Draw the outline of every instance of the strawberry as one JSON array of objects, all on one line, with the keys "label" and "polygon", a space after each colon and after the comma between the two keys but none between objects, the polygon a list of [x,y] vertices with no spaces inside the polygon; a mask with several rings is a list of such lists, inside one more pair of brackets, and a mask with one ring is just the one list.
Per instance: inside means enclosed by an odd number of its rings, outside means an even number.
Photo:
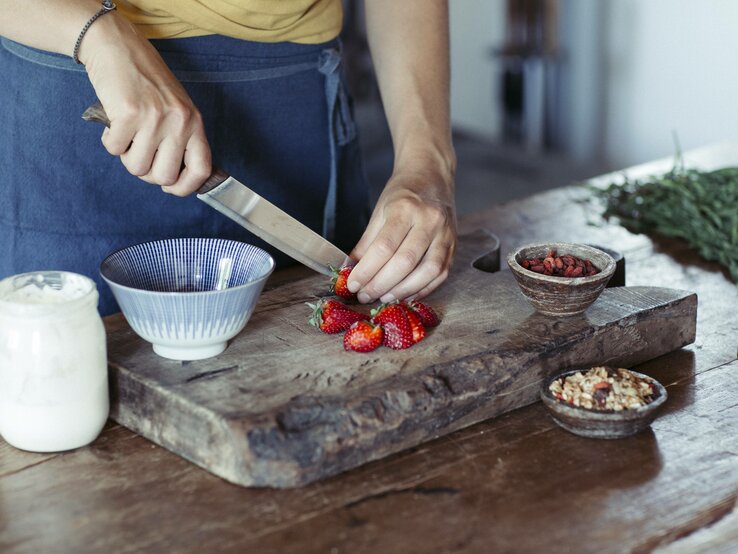
[{"label": "strawberry", "polygon": [[411,300],[405,303],[409,308],[417,314],[424,327],[433,327],[439,325],[440,319],[436,312],[428,305],[417,300]]},{"label": "strawberry", "polygon": [[338,301],[333,299],[322,299],[314,304],[306,303],[313,311],[308,321],[312,325],[316,326],[322,331],[326,333],[333,334],[342,332],[348,329],[354,322],[369,319],[368,315],[355,311]]},{"label": "strawberry", "polygon": [[381,325],[384,332],[383,344],[388,347],[394,349],[404,349],[413,345],[413,331],[411,325],[404,308],[397,303],[381,305],[372,311],[372,322]]},{"label": "strawberry", "polygon": [[374,350],[382,344],[384,334],[381,326],[370,323],[366,321],[356,321],[349,328],[344,335],[343,342],[345,351],[369,352]]},{"label": "strawberry", "polygon": [[399,304],[404,308],[410,324],[412,331],[413,343],[417,343],[425,337],[426,331],[424,326],[421,321],[419,316],[410,308],[405,303]]},{"label": "strawberry", "polygon": [[340,268],[331,268],[333,274],[330,287],[330,291],[340,297],[348,299],[356,299],[356,294],[348,290],[348,278],[354,266],[345,266]]}]

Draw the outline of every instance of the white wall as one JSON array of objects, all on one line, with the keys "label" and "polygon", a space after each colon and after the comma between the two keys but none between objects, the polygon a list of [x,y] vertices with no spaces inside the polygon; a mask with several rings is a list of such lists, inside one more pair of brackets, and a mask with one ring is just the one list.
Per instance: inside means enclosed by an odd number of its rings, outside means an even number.
[{"label": "white wall", "polygon": [[579,163],[601,162],[604,157],[605,97],[603,55],[604,2],[588,0],[562,0],[560,12],[560,42],[562,54],[559,64],[559,92],[557,100],[557,127],[554,139],[558,148],[568,154],[570,158]]},{"label": "white wall", "polygon": [[604,142],[607,162],[613,167],[623,167],[673,154],[672,131],[677,133],[683,150],[718,141],[738,138],[738,1],[731,0],[608,0],[606,8],[605,83],[606,91]]},{"label": "white wall", "polygon": [[450,17],[451,66],[451,117],[453,126],[494,140],[499,137],[501,126],[501,112],[497,103],[499,91],[499,65],[490,55],[491,50],[503,44],[505,33],[505,0],[453,0],[449,3]]},{"label": "white wall", "polygon": [[[670,155],[674,152],[672,133],[677,132],[683,150],[723,140],[738,140],[738,0],[560,0],[562,51],[560,105],[557,119],[561,125],[559,139],[565,153],[580,163],[596,162],[615,169]],[[451,42],[451,112],[453,126],[494,140],[500,138],[502,115],[499,105],[500,64],[490,55],[491,49],[503,45],[505,32],[505,0],[452,0],[450,4]]]}]

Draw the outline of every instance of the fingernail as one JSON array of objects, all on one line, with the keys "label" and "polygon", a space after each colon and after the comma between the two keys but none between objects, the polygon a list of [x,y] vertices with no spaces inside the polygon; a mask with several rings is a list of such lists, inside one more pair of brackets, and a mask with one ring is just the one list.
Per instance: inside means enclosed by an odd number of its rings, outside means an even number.
[{"label": "fingernail", "polygon": [[389,303],[394,302],[396,298],[391,294],[389,293],[379,298],[381,303]]},{"label": "fingernail", "polygon": [[356,281],[350,281],[347,286],[348,286],[349,291],[353,293],[357,292],[361,287],[360,283]]},{"label": "fingernail", "polygon": [[365,293],[362,292],[357,295],[357,298],[359,302],[364,303],[368,303],[371,299],[369,295]]}]

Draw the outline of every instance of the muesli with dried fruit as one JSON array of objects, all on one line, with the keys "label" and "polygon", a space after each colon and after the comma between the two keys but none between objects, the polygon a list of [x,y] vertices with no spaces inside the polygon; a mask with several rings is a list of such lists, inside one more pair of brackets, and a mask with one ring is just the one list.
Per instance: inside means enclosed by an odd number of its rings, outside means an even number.
[{"label": "muesli with dried fruit", "polygon": [[556,379],[549,385],[549,389],[553,396],[560,401],[574,406],[601,411],[619,411],[638,408],[651,403],[655,398],[655,389],[651,382],[645,380],[624,368],[611,368],[601,366],[578,372]]}]

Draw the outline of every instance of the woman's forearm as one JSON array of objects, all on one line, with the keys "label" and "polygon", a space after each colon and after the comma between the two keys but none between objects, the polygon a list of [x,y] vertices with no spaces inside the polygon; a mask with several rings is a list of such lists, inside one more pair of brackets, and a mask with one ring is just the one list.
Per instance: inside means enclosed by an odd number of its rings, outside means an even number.
[{"label": "woman's forearm", "polygon": [[348,287],[364,303],[377,300],[388,302],[413,296],[423,297],[435,290],[448,276],[456,245],[454,190],[455,157],[451,139],[449,108],[449,65],[448,8],[446,0],[367,0],[365,4],[369,45],[392,138],[395,156],[393,173],[378,199],[366,230],[351,254],[358,262],[352,271]]},{"label": "woman's forearm", "polygon": [[77,39],[86,21],[101,8],[101,2],[97,0],[77,0],[34,2],[23,0],[0,0],[0,35],[17,42],[39,49],[71,56]]},{"label": "woman's forearm", "polygon": [[413,166],[417,163],[436,163],[451,176],[455,168],[455,159],[452,146],[449,116],[449,57],[448,6],[446,0],[369,0],[365,3],[368,39],[384,106],[394,145],[396,164]]}]

